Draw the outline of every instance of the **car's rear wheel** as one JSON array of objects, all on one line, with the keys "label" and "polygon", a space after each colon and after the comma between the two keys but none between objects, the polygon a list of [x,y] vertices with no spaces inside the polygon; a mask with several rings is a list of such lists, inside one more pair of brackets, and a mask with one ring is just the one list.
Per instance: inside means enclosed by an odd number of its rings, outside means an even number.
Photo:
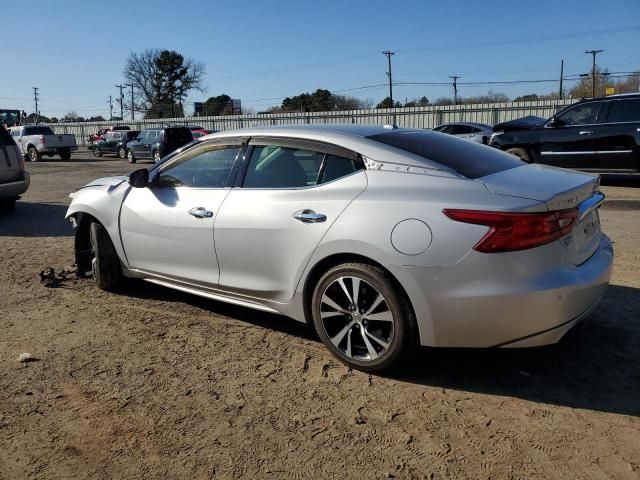
[{"label": "car's rear wheel", "polygon": [[112,242],[105,228],[100,223],[93,222],[90,226],[91,267],[94,280],[99,288],[105,290],[111,290],[115,288],[121,280],[122,276],[122,272],[119,259]]},{"label": "car's rear wheel", "polygon": [[136,159],[132,151],[130,149],[127,153],[127,159],[128,163],[132,164],[136,163]]},{"label": "car's rear wheel", "polygon": [[28,159],[32,162],[36,162],[40,160],[41,159],[41,155],[39,151],[33,146],[29,146],[27,151],[27,155]]},{"label": "car's rear wheel", "polygon": [[69,148],[64,148],[59,151],[59,153],[61,160],[66,161],[70,160],[71,156],[71,152]]},{"label": "car's rear wheel", "polygon": [[127,152],[125,148],[123,147],[119,147],[118,150],[118,157],[122,159],[128,158],[127,157]]},{"label": "car's rear wheel", "polygon": [[526,150],[522,148],[511,148],[506,150],[506,152],[514,155],[518,157],[522,160],[528,163],[531,163],[532,161],[530,156]]},{"label": "car's rear wheel", "polygon": [[416,344],[414,333],[415,319],[411,308],[403,293],[396,287],[387,273],[375,266],[358,263],[345,263],[332,268],[321,277],[314,290],[312,301],[312,312],[314,324],[319,336],[331,353],[348,366],[365,371],[381,371],[396,365],[411,352]]},{"label": "car's rear wheel", "polygon": [[16,202],[16,198],[11,198],[13,199],[0,199],[0,211],[11,211],[15,210]]}]

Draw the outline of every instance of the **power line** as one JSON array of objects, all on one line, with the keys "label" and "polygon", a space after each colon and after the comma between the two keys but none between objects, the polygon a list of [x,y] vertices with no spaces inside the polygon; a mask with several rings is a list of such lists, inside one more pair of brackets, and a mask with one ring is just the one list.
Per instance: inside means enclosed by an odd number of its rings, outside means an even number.
[{"label": "power line", "polygon": [[591,71],[592,79],[592,98],[595,98],[596,84],[596,56],[599,52],[600,53],[605,51],[602,49],[597,50],[593,49],[595,50],[589,50],[585,51],[585,54],[591,54],[592,56],[592,73]]},{"label": "power line", "polygon": [[454,105],[458,104],[457,103],[457,91],[458,93],[457,86],[457,79],[462,78],[459,76],[456,75],[452,76],[448,76],[454,81],[452,82],[454,94]]},{"label": "power line", "polygon": [[388,71],[387,71],[389,90],[389,97],[392,108],[394,104],[393,99],[393,95],[392,84],[393,86],[392,77],[391,60],[391,56],[395,54],[396,53],[390,50],[387,50],[382,52],[387,58],[388,62]]}]

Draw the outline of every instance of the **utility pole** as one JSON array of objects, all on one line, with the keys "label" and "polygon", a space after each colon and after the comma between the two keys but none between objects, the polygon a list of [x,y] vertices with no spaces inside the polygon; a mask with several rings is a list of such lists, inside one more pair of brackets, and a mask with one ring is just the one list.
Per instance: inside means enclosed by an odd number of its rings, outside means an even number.
[{"label": "utility pole", "polygon": [[124,97],[123,92],[123,88],[126,86],[121,84],[119,85],[115,85],[120,91],[119,102],[120,106],[120,110],[121,116],[120,114],[121,121],[123,118],[123,101]]},{"label": "utility pole", "polygon": [[113,119],[113,108],[112,97],[113,96],[109,95],[109,99],[110,117],[110,121],[114,120]]},{"label": "utility pole", "polygon": [[591,71],[592,77],[592,98],[595,98],[596,86],[596,55],[599,53],[604,52],[603,48],[598,50],[589,50],[585,51],[585,54],[591,54],[592,56],[592,73]]},{"label": "utility pole", "polygon": [[457,105],[457,79],[462,78],[459,76],[454,76],[456,75],[452,76],[449,76],[449,78],[453,79],[452,86],[453,84],[454,96],[454,105]]},{"label": "utility pole", "polygon": [[391,59],[391,56],[395,54],[396,53],[390,50],[387,50],[382,52],[386,57],[387,55],[388,65],[388,69],[387,74],[389,81],[389,97],[391,102],[391,106],[392,108],[394,104],[393,100],[392,79]]},{"label": "utility pole", "polygon": [[39,88],[34,86],[33,88],[35,107],[35,123],[38,124],[39,116],[38,106],[38,102],[39,98],[38,93]]},{"label": "utility pole", "polygon": [[133,121],[135,120],[134,115],[134,85],[132,84],[126,84],[124,85],[130,87],[131,91],[131,104],[130,109],[131,117],[131,121]]},{"label": "utility pole", "polygon": [[560,77],[559,88],[559,99],[562,100],[563,98],[563,67],[564,61],[562,58],[561,63]]}]

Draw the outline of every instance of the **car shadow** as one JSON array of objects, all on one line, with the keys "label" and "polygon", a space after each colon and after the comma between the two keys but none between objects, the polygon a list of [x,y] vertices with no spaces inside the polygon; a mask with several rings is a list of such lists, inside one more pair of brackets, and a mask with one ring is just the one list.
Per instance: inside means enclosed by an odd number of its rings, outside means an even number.
[{"label": "car shadow", "polygon": [[70,224],[63,219],[68,207],[64,205],[45,203],[36,203],[21,201],[17,201],[15,210],[10,212],[4,211],[0,211],[0,236],[27,237],[49,237],[72,236],[73,230]]},{"label": "car shadow", "polygon": [[[640,289],[612,284],[597,309],[584,321],[568,333],[558,345],[526,349],[481,349],[421,348],[410,361],[399,369],[385,376],[400,381],[427,386],[525,399],[529,401],[629,415],[640,416],[640,396],[637,391],[640,381]],[[313,328],[288,318],[215,301],[133,280],[122,294],[138,298],[182,302],[254,325],[311,340],[319,341]]]},{"label": "car shadow", "polygon": [[415,357],[413,367],[392,375],[395,379],[413,383],[457,390],[520,398],[535,402],[628,415],[640,416],[640,303],[640,289],[611,284],[598,308],[584,321],[573,329],[556,345],[526,349],[494,349],[486,350],[464,349],[424,349]]}]

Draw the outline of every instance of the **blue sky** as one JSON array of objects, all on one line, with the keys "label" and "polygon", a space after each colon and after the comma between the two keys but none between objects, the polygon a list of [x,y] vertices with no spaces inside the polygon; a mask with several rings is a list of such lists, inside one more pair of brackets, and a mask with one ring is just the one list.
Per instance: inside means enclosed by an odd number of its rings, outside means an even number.
[{"label": "blue sky", "polygon": [[[591,57],[583,53],[586,49],[603,48],[597,62],[614,73],[640,69],[640,0],[537,0],[533,2],[460,0],[456,2],[352,0],[278,1],[119,1],[98,2],[30,0],[28,9],[20,2],[2,2],[3,71],[0,77],[0,107],[34,111],[32,86],[40,87],[40,112],[51,117],[73,109],[83,116],[108,115],[107,96],[118,94],[114,85],[123,81],[122,69],[130,52],[149,48],[172,49],[206,64],[205,93],[192,93],[190,102],[226,93],[258,111],[280,103],[278,98],[326,87],[332,91],[386,83],[386,59],[380,51],[390,49],[397,52],[393,59],[393,78],[399,82],[447,82],[449,75],[461,75],[460,82],[493,81],[558,78],[560,59],[565,59],[565,75],[589,72]],[[396,86],[393,97],[402,101],[424,95],[431,99],[453,95],[450,86]],[[557,89],[557,84],[493,86],[492,90],[512,96],[533,92],[542,93]],[[388,94],[386,86],[344,92],[378,102]],[[487,93],[488,86],[460,86],[459,95],[466,96]],[[635,30],[597,34],[603,31],[636,26]]]}]

